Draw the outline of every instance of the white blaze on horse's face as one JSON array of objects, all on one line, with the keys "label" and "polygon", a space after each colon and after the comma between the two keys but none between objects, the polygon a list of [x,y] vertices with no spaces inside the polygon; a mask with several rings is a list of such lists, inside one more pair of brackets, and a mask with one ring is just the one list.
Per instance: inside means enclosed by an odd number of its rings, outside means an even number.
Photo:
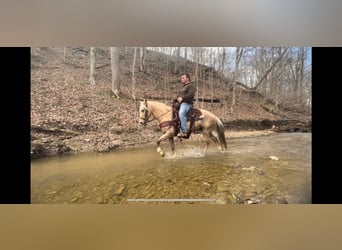
[{"label": "white blaze on horse's face", "polygon": [[144,125],[144,127],[147,123],[148,119],[148,110],[146,101],[140,101],[139,112],[139,123],[140,125]]}]

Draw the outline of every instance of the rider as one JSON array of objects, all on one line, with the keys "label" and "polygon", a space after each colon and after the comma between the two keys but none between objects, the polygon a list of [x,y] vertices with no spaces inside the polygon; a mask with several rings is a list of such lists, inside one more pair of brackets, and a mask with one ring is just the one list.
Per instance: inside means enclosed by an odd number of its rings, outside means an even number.
[{"label": "rider", "polygon": [[187,122],[186,115],[188,111],[192,108],[196,90],[196,88],[194,84],[190,83],[190,75],[188,74],[185,74],[181,75],[181,81],[184,85],[182,90],[178,95],[176,99],[179,104],[180,102],[179,116],[181,125],[181,129],[177,136],[182,138],[186,137],[187,132],[187,128],[186,123]]}]

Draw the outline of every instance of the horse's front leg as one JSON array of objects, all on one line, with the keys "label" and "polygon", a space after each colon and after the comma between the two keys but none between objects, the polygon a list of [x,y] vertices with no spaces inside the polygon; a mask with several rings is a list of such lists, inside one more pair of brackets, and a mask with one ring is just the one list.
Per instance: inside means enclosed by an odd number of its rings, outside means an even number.
[{"label": "horse's front leg", "polygon": [[164,140],[172,137],[173,140],[173,135],[175,135],[171,132],[167,132],[161,136],[157,141],[157,152],[159,152],[159,153],[162,157],[166,154],[165,153],[161,148],[160,145],[161,141],[163,141]]}]

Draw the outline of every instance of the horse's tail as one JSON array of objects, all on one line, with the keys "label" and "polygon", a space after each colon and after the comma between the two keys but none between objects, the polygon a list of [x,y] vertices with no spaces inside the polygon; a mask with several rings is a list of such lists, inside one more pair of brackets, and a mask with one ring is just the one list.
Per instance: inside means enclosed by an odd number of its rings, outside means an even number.
[{"label": "horse's tail", "polygon": [[222,147],[222,144],[226,150],[227,148],[226,141],[225,139],[224,126],[222,122],[219,118],[216,118],[217,122],[216,121],[217,129],[217,130],[219,141]]}]

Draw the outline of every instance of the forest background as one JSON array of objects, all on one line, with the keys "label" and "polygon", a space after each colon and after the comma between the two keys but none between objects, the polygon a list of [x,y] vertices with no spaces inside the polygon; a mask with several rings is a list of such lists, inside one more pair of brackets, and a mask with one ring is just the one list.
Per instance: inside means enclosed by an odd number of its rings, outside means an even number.
[{"label": "forest background", "polygon": [[113,47],[107,48],[99,47],[31,47],[31,158],[74,152],[107,152],[118,148],[142,146],[154,144],[160,135],[158,125],[152,122],[145,128],[137,124],[137,101],[143,98],[160,101],[169,104],[182,88],[180,81],[180,74],[189,73],[192,81],[197,87],[195,107],[207,109],[215,114],[224,122],[227,137],[257,135],[273,132],[311,132],[311,106],[312,100],[311,73],[311,48],[307,47]]}]

